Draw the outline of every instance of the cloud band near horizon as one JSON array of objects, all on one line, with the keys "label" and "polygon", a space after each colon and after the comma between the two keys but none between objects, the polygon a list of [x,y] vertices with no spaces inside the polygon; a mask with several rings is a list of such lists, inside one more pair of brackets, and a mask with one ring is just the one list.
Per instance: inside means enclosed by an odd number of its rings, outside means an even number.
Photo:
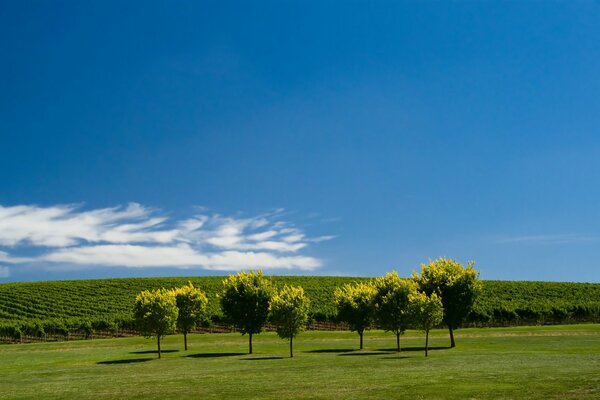
[{"label": "cloud band near horizon", "polygon": [[0,206],[0,263],[3,267],[1,277],[10,273],[8,265],[15,266],[20,264],[41,265],[50,268],[67,265],[75,268],[98,267],[119,267],[142,268],[162,267],[185,268],[201,268],[206,270],[235,271],[252,268],[312,271],[322,266],[322,261],[317,258],[300,254],[312,243],[329,240],[334,236],[307,237],[304,231],[281,219],[281,210],[253,217],[230,217],[202,212],[182,220],[172,220],[158,211],[135,203],[125,206],[88,210],[82,210],[78,205],[60,205],[44,207],[30,205]]}]

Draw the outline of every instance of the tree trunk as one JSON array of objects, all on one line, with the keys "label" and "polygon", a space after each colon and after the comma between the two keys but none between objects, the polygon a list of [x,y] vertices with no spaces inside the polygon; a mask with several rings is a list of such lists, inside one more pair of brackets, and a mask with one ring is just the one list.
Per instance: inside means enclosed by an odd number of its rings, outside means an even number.
[{"label": "tree trunk", "polygon": [[184,339],[184,350],[186,351],[188,350],[187,339],[187,332],[184,331],[183,333]]},{"label": "tree trunk", "polygon": [[363,331],[359,331],[360,341],[360,350],[363,350]]},{"label": "tree trunk", "polygon": [[397,333],[396,331],[396,337],[397,341],[396,339],[397,347],[397,352],[400,352],[401,351],[400,344],[400,334],[401,334],[399,330]]},{"label": "tree trunk", "polygon": [[428,357],[428,339],[429,331],[427,328],[426,332],[426,336],[425,349],[425,356]]},{"label": "tree trunk", "polygon": [[249,354],[252,354],[253,353],[252,342],[252,333],[249,333]]},{"label": "tree trunk", "polygon": [[293,348],[292,341],[293,343],[293,338],[291,335],[290,340],[290,358],[293,358]]},{"label": "tree trunk", "polygon": [[159,360],[161,357],[161,350],[160,335],[157,335],[157,341],[158,355]]},{"label": "tree trunk", "polygon": [[451,344],[451,348],[454,348],[455,346],[455,341],[454,337],[453,328],[450,324],[449,326],[449,331]]}]

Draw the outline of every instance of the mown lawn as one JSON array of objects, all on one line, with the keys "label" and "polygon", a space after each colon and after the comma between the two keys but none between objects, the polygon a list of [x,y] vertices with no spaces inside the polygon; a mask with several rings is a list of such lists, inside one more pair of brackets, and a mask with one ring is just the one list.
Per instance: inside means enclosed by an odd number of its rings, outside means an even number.
[{"label": "mown lawn", "polygon": [[430,344],[434,349],[426,359],[422,350],[424,339],[422,333],[410,331],[402,339],[403,351],[398,354],[393,351],[395,336],[378,331],[366,332],[364,351],[357,351],[358,335],[348,332],[304,332],[295,341],[295,358],[289,359],[287,343],[272,333],[256,334],[254,342],[255,354],[247,355],[247,339],[238,334],[191,335],[189,352],[184,352],[181,336],[169,336],[164,340],[162,360],[158,360],[154,352],[155,340],[134,338],[0,346],[0,398],[63,399],[166,398],[283,399],[287,398],[320,399],[372,398],[377,399],[487,398],[526,399],[600,398],[600,325],[574,325],[568,326],[471,329],[457,330],[457,347],[449,350],[446,330],[433,332]]}]

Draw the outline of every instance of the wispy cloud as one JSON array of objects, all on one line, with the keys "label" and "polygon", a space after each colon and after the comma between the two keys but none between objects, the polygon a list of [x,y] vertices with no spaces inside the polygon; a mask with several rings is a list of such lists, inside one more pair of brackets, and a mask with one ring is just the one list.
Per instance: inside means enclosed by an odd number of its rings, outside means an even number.
[{"label": "wispy cloud", "polygon": [[[306,233],[286,221],[281,221],[281,211],[254,217],[239,218],[208,214],[201,208],[198,214],[186,219],[174,221],[155,210],[135,203],[125,206],[83,211],[77,205],[61,205],[46,207],[24,205],[9,207],[0,207],[0,245],[4,251],[0,251],[0,261],[8,263],[29,263],[50,265],[63,264],[83,266],[164,267],[188,268],[197,267],[212,270],[239,270],[247,268],[313,270],[321,265],[320,259],[297,254],[311,243],[332,239],[334,236],[307,237]],[[36,249],[36,256],[16,256],[20,251]]]},{"label": "wispy cloud", "polygon": [[570,244],[587,243],[600,241],[600,236],[577,234],[540,234],[536,235],[528,235],[508,236],[502,237],[497,240],[500,243],[517,243],[528,244],[551,245]]},{"label": "wispy cloud", "polygon": [[10,270],[8,267],[4,266],[0,266],[0,279],[2,278],[6,278],[10,277]]}]

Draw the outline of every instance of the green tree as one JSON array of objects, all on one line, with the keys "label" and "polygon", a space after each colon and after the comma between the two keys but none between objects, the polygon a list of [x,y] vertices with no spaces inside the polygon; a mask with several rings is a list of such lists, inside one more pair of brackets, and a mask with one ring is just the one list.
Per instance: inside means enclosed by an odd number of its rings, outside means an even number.
[{"label": "green tree", "polygon": [[443,307],[442,302],[438,295],[433,292],[430,297],[421,292],[417,292],[409,294],[410,310],[415,326],[424,330],[426,334],[425,349],[425,356],[428,357],[428,340],[430,329],[440,324],[443,319]]},{"label": "green tree", "polygon": [[252,338],[254,334],[260,333],[267,320],[269,313],[269,306],[273,291],[270,281],[263,277],[262,271],[241,272],[236,275],[231,275],[223,281],[223,290],[220,296],[220,302],[224,317],[225,322],[239,330],[244,335],[249,334],[249,354],[253,353],[252,342]]},{"label": "green tree", "polygon": [[276,327],[276,332],[280,338],[289,340],[290,352],[290,357],[293,357],[293,338],[298,334],[304,330],[308,318],[309,300],[305,295],[303,287],[293,287],[285,285],[272,299],[269,309],[271,320]]},{"label": "green tree", "polygon": [[356,331],[359,335],[360,339],[360,349],[363,350],[363,336],[364,330],[370,327],[373,321],[373,298],[375,294],[375,290],[372,284],[360,282],[361,283],[347,284],[339,288],[334,291],[334,301],[337,308],[338,315],[338,319],[347,323],[352,331]]},{"label": "green tree", "polygon": [[475,298],[481,289],[481,284],[478,279],[479,274],[474,268],[474,262],[469,262],[466,268],[454,260],[443,258],[431,262],[428,265],[422,264],[420,276],[414,273],[413,277],[417,283],[421,291],[428,295],[435,293],[441,298],[444,310],[443,322],[448,326],[451,343],[451,347],[455,347],[454,330],[459,326],[469,313],[473,306]]},{"label": "green tree", "polygon": [[134,317],[139,331],[146,337],[156,336],[157,340],[158,358],[161,358],[161,338],[175,330],[178,315],[178,311],[175,298],[170,290],[163,289],[159,289],[154,291],[142,291],[136,298],[134,306]]},{"label": "green tree", "polygon": [[379,327],[396,335],[396,348],[399,353],[400,349],[400,336],[410,324],[409,296],[416,292],[416,285],[413,280],[400,278],[396,272],[390,272],[385,277],[377,278],[374,283],[375,292],[373,301],[374,305],[375,319]]},{"label": "green tree", "polygon": [[187,338],[187,334],[195,327],[208,320],[207,311],[208,299],[204,292],[198,288],[195,288],[190,281],[189,284],[185,286],[173,289],[171,294],[175,297],[178,310],[177,329],[184,334],[184,350],[188,351]]}]

